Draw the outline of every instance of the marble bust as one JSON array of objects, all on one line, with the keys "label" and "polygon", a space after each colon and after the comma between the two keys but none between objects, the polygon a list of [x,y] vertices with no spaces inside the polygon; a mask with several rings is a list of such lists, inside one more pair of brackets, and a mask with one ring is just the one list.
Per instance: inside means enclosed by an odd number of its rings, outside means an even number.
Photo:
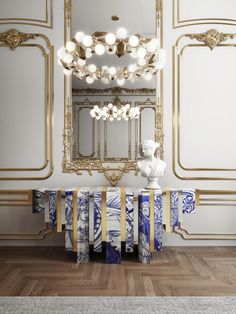
[{"label": "marble bust", "polygon": [[160,146],[158,142],[154,142],[153,140],[144,140],[140,145],[140,154],[143,158],[142,160],[137,162],[137,166],[140,171],[142,176],[147,178],[148,182],[147,186],[144,188],[149,189],[157,189],[157,190],[161,189],[161,188],[158,182],[159,177],[163,176],[165,171],[166,165],[166,163],[158,157],[155,157],[155,153],[158,147]]}]

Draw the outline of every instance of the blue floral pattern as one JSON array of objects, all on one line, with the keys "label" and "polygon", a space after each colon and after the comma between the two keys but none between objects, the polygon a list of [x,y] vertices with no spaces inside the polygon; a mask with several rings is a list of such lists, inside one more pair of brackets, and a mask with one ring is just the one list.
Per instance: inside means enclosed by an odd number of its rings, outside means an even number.
[{"label": "blue floral pattern", "polygon": [[73,191],[67,190],[69,191],[65,191],[65,250],[68,251],[72,251],[73,249]]},{"label": "blue floral pattern", "polygon": [[161,250],[162,248],[163,227],[162,218],[162,193],[157,191],[154,194],[154,250],[157,251]]},{"label": "blue floral pattern", "polygon": [[178,191],[171,191],[171,226],[174,227],[178,227],[179,223],[178,206],[179,199],[178,195]]},{"label": "blue floral pattern", "polygon": [[134,193],[126,193],[126,242],[125,244],[126,252],[133,252],[134,250]]},{"label": "blue floral pattern", "polygon": [[102,252],[102,228],[101,224],[102,216],[102,211],[101,209],[102,205],[102,201],[101,196],[102,194],[100,190],[95,190],[94,195],[94,252]]},{"label": "blue floral pattern", "polygon": [[49,223],[51,227],[55,227],[57,222],[57,203],[56,205],[57,199],[57,191],[53,190],[49,190]]},{"label": "blue floral pattern", "polygon": [[110,189],[113,191],[107,191],[106,205],[107,211],[106,215],[107,219],[106,245],[106,262],[110,264],[116,264],[121,262],[121,198],[120,189]]},{"label": "blue floral pattern", "polygon": [[147,192],[143,192],[143,190],[139,196],[139,213],[138,242],[138,249],[139,261],[143,263],[148,264],[150,263],[150,194]]},{"label": "blue floral pattern", "polygon": [[77,232],[78,236],[77,243],[77,262],[78,264],[83,263],[87,263],[89,260],[89,192],[81,191],[78,193],[77,202]]},{"label": "blue floral pattern", "polygon": [[182,208],[183,214],[188,214],[195,213],[195,191],[191,190],[183,190],[182,193]]}]

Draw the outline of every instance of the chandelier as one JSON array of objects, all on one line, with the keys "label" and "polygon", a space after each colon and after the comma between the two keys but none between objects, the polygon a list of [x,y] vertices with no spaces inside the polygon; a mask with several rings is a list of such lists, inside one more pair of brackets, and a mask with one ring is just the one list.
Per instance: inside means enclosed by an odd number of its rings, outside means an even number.
[{"label": "chandelier", "polygon": [[139,115],[140,115],[140,111],[139,107],[131,107],[130,103],[125,103],[120,100],[120,98],[116,97],[113,101],[106,104],[101,108],[98,106],[96,104],[90,112],[91,117],[96,119],[97,120],[104,119],[102,120],[116,121],[114,120],[121,121],[119,120],[123,119],[126,121],[133,119],[138,119]]},{"label": "chandelier", "polygon": [[[163,68],[165,61],[165,51],[160,48],[159,40],[155,38],[146,38],[138,34],[134,35],[128,36],[126,29],[122,28],[117,30],[116,34],[104,32],[96,32],[91,35],[86,35],[82,32],[77,32],[74,38],[66,43],[66,46],[61,48],[58,52],[59,64],[63,66],[65,75],[70,75],[72,74],[80,80],[84,80],[89,84],[93,84],[95,80],[99,80],[105,84],[109,84],[113,81],[116,81],[118,85],[123,85],[127,79],[133,82],[141,78],[147,80],[151,80],[153,76],[161,69]],[[118,56],[119,58],[127,54],[131,56],[136,61],[127,66],[119,67],[113,66],[109,67],[105,65],[100,67],[92,63],[88,63],[88,60],[94,55],[103,56],[105,53]]]}]

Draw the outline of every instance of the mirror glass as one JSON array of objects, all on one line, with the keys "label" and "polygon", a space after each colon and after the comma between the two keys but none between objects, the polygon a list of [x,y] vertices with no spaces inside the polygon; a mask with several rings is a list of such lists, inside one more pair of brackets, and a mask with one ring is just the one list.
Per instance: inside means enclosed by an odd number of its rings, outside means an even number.
[{"label": "mirror glass", "polygon": [[[156,75],[149,81],[143,79],[133,82],[127,79],[123,86],[119,86],[115,80],[107,85],[101,82],[101,80],[95,80],[93,84],[89,84],[85,81],[72,76],[72,96],[74,141],[73,158],[76,159],[86,158],[93,159],[99,159],[105,162],[117,162],[127,160],[136,160],[139,158],[138,147],[139,142],[145,139],[151,139],[155,140],[156,135],[157,103],[156,91],[157,81]],[[128,31],[128,36],[138,34],[148,38],[157,38],[156,0],[84,0],[72,0],[72,12],[71,35],[73,38],[77,32],[82,30],[87,36],[95,32],[110,32],[115,34],[120,27],[124,28]],[[102,107],[110,102],[115,103],[116,101],[133,106],[139,106],[141,113],[139,119],[112,121],[97,120],[91,117],[90,110],[96,105]],[[93,55],[87,62],[87,64],[95,64],[96,66],[121,67],[136,63],[137,59],[132,58],[128,53],[120,58],[116,55],[106,53],[101,56]]]}]

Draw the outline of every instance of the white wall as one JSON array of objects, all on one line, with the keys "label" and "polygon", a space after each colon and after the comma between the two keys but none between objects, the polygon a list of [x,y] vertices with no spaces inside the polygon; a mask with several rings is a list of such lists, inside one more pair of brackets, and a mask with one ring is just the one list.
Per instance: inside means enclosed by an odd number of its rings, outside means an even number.
[{"label": "white wall", "polygon": [[[192,119],[192,121],[183,121],[184,134],[182,136],[184,158],[187,165],[195,165],[197,155],[203,165],[216,167],[227,166],[233,167],[236,162],[234,157],[236,152],[233,142],[235,131],[230,129],[234,124],[235,115],[232,99],[232,86],[229,91],[227,81],[233,82],[234,71],[230,71],[230,65],[235,68],[235,63],[231,63],[234,51],[233,49],[212,54],[217,54],[216,62],[227,65],[220,70],[228,69],[229,73],[220,73],[216,71],[215,80],[222,79],[222,87],[226,90],[219,95],[225,95],[224,104],[219,105],[217,93],[207,93],[207,88],[204,89],[204,97],[196,84],[204,83],[212,89],[213,83],[209,84],[209,78],[203,74],[200,80],[199,75],[190,82],[191,75],[201,67],[208,68],[210,60],[209,52],[205,47],[206,55],[186,55],[185,74],[189,79],[182,78],[186,88],[182,97],[184,119]],[[1,84],[1,93],[7,100],[2,99],[0,104],[1,120],[4,121],[6,116],[14,116],[13,120],[9,119],[5,126],[6,137],[0,136],[1,142],[1,151],[9,148],[9,159],[0,161],[1,167],[10,166],[24,166],[24,160],[27,160],[27,167],[34,167],[36,160],[41,162],[37,149],[41,146],[43,129],[36,132],[32,125],[32,120],[38,123],[43,104],[39,101],[41,92],[44,88],[43,80],[32,81],[23,95],[21,85],[27,80],[26,71],[21,70],[21,75],[10,66],[6,68],[8,80],[12,72],[12,85],[7,87],[3,74],[0,70]],[[100,174],[94,173],[92,177],[85,171],[82,176],[71,174],[62,173],[63,144],[64,82],[61,68],[57,64],[56,52],[64,43],[64,5],[63,0],[55,0],[53,7],[53,29],[30,25],[0,24],[0,33],[14,27],[26,33],[41,33],[47,35],[55,48],[54,117],[54,133],[53,137],[54,153],[54,170],[52,176],[45,180],[12,180],[0,181],[0,189],[29,189],[43,187],[95,186],[106,185],[106,179]],[[216,28],[222,32],[235,33],[235,22],[225,22],[229,25],[198,24],[187,26],[190,22],[175,23],[180,28],[173,28],[172,21],[172,0],[165,0],[164,5],[164,47],[167,53],[167,62],[164,71],[164,141],[165,159],[168,165],[165,177],[161,179],[161,185],[165,188],[171,187],[179,189],[183,188],[215,190],[235,190],[235,181],[225,180],[181,180],[173,173],[172,118],[173,111],[172,104],[172,81],[173,77],[172,48],[179,36],[185,33],[200,33],[212,28]],[[183,226],[190,232],[201,233],[236,233],[236,223],[235,206],[199,206],[195,215],[184,218]],[[0,207],[0,233],[21,233],[37,231],[42,227],[43,222],[40,216],[36,219],[31,213],[31,207]],[[196,18],[207,18],[205,14],[205,8],[212,9],[212,1],[199,1],[195,0],[187,1],[179,0],[180,9],[183,5],[180,18],[186,20],[194,17],[196,11]],[[167,234],[164,239],[164,245],[234,245],[236,241],[196,241],[187,241],[174,234]],[[212,14],[210,22],[215,22],[214,18],[218,18],[217,23],[221,23],[221,18],[232,19],[231,12],[235,11],[235,1],[218,1],[214,6],[215,10],[207,10]],[[48,236],[44,241],[0,241],[0,245],[44,245],[63,244],[63,235]],[[208,144],[204,138],[202,147],[200,135],[204,137],[204,132],[207,136],[208,128],[217,130],[215,121],[222,123],[218,126],[222,131],[219,146],[217,146],[217,138],[208,138],[215,149],[220,148],[213,154],[209,154]],[[27,1],[17,1],[17,5],[6,1],[0,0],[0,11],[17,16],[18,6],[24,6],[28,15]],[[119,185],[140,187],[144,185],[145,180],[130,173],[124,176]],[[0,68],[2,69],[13,55],[20,61],[22,57],[17,51],[9,51],[6,55],[6,48],[1,48]],[[235,171],[207,171],[208,177],[230,177],[234,176]],[[206,105],[199,104],[199,112],[195,107],[194,116],[188,106],[197,105],[195,98],[191,104],[189,98],[192,94],[204,99]],[[217,111],[227,107],[227,116],[221,118],[212,119],[213,103],[217,103]],[[189,177],[206,177],[206,171],[189,172],[177,169],[179,175]],[[14,100],[15,95],[19,95],[16,110],[12,105],[10,113],[6,113],[8,94]],[[1,176],[28,176],[27,172],[1,172]],[[33,141],[24,141],[22,137],[30,132],[29,127],[33,129]],[[20,130],[16,129],[12,122],[16,117],[16,113],[22,123]],[[8,139],[14,136],[20,136],[13,146],[8,144]],[[31,175],[44,176],[46,172],[36,171]],[[209,124],[201,123],[200,117],[207,117]],[[36,107],[33,114],[25,109],[25,104],[29,108]],[[31,57],[27,56],[30,68],[38,70],[38,66],[30,66]],[[197,68],[195,58],[201,58],[202,63]],[[40,16],[35,16],[35,19],[43,18],[43,10]],[[186,145],[189,141],[191,146],[191,151]],[[33,101],[26,103],[24,97]],[[198,131],[196,121],[200,121]],[[222,10],[231,6],[231,10]],[[197,144],[191,144],[191,139]],[[225,139],[227,144],[221,143]],[[21,112],[18,107],[23,107]],[[36,148],[35,143],[40,144]],[[196,152],[192,151],[196,146]],[[215,154],[217,159],[213,160]],[[27,156],[23,157],[25,152]]]}]

